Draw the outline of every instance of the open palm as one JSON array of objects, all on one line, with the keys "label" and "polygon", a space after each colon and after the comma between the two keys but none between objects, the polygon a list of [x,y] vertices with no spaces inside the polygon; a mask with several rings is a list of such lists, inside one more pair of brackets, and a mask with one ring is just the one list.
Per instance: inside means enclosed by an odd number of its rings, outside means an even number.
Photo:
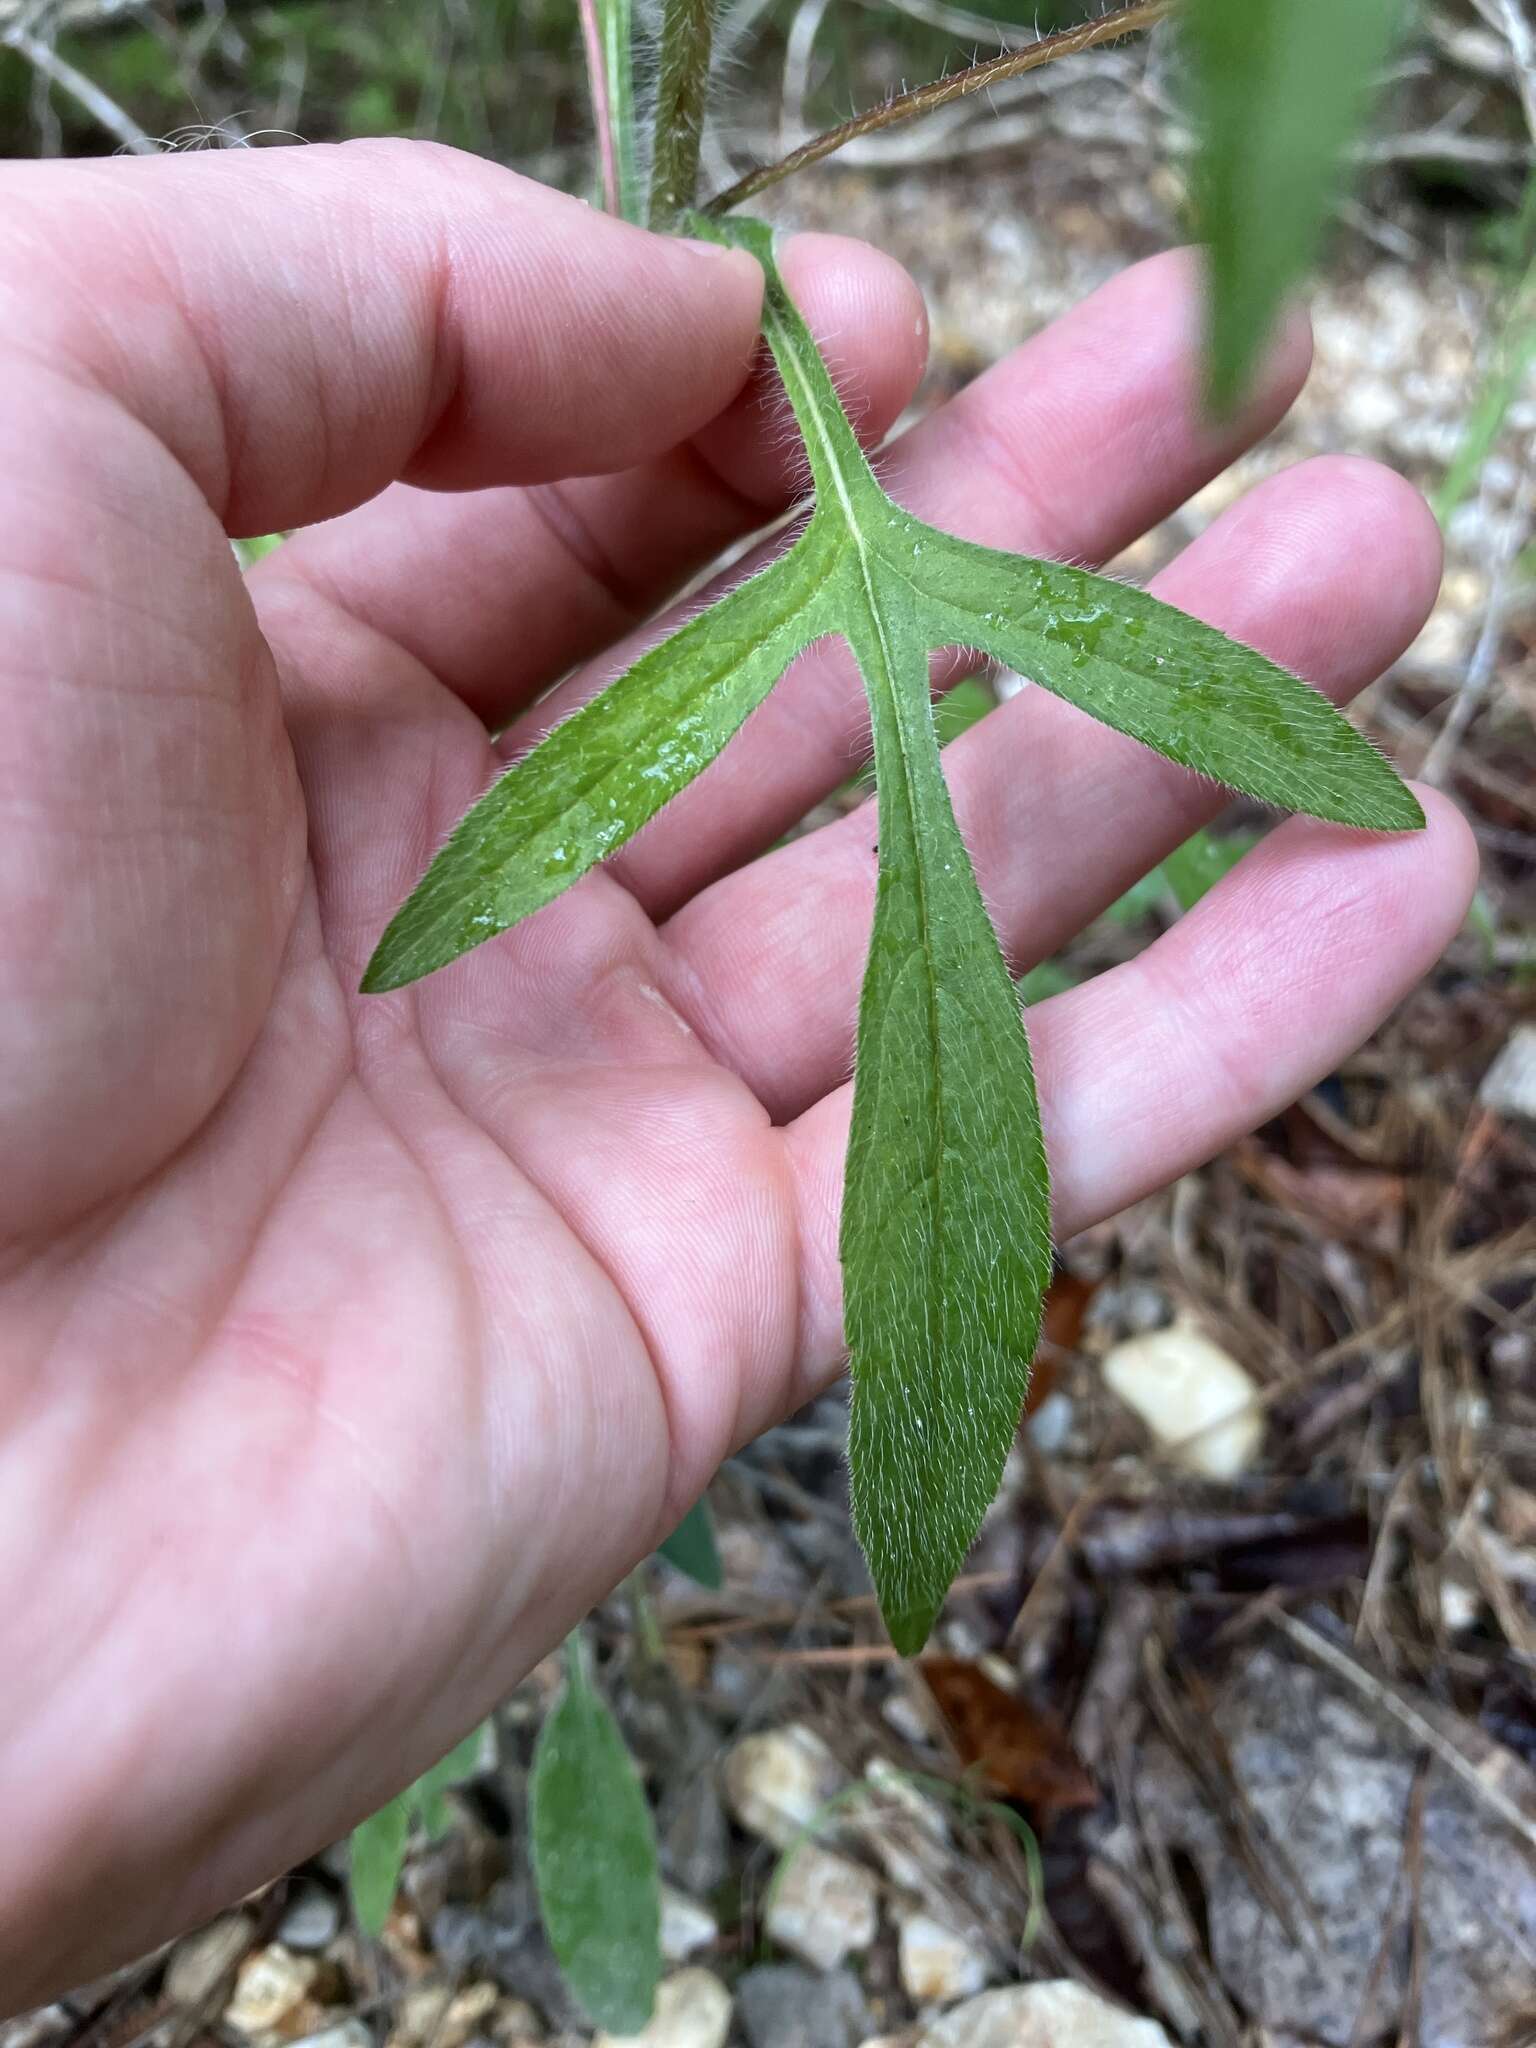
[{"label": "open palm", "polygon": [[[876,867],[867,813],[776,848],[786,828],[851,772],[867,742],[857,675],[835,649],[803,658],[727,753],[606,871],[436,978],[389,998],[354,994],[373,943],[447,829],[504,760],[629,658],[620,644],[698,569],[782,510],[796,467],[754,348],[759,280],[748,258],[656,241],[477,161],[414,145],[6,171],[0,224],[0,1631],[9,1707],[0,1761],[0,2008],[13,2009],[163,1936],[337,1834],[446,1747],[676,1521],[722,1458],[839,1371],[838,1208],[854,1015]],[[1324,1074],[1434,959],[1468,902],[1474,858],[1456,814],[1431,804],[1429,833],[1391,842],[1292,821],[1146,955],[1031,1017],[1063,1236],[1195,1164]],[[1295,332],[1241,428],[1217,439],[1195,421],[1194,270],[1175,256],[1130,271],[901,440],[884,461],[893,492],[934,523],[994,545],[1101,561],[1169,511],[1285,409],[1306,368]],[[1007,952],[1021,967],[1050,952],[1213,811],[1220,795],[1038,692],[1024,691],[949,751],[955,804]],[[1340,459],[1279,476],[1222,517],[1162,578],[1159,591],[1346,698],[1401,651],[1434,596],[1438,543],[1418,499],[1389,473]],[[908,280],[869,250],[807,237],[789,247],[786,274],[878,439],[922,368],[922,311]],[[309,528],[243,580],[225,534]]]}]

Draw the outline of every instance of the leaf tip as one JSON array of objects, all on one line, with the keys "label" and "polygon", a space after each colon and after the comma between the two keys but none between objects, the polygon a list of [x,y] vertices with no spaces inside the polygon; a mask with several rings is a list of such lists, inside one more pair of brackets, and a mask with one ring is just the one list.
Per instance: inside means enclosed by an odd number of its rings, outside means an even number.
[{"label": "leaf tip", "polygon": [[1418,799],[1408,783],[1398,780],[1392,793],[1390,803],[1382,808],[1391,812],[1391,821],[1384,829],[1406,832],[1424,830],[1427,826],[1427,817]]},{"label": "leaf tip", "polygon": [[882,1615],[893,1646],[902,1657],[916,1657],[925,1646],[937,1618],[939,1602],[929,1602],[897,1608],[881,1601]]}]

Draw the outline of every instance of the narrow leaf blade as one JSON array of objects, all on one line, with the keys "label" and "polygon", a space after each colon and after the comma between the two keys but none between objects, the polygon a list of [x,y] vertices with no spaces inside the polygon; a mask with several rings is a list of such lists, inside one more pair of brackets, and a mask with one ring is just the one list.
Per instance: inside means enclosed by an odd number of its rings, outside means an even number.
[{"label": "narrow leaf blade", "polygon": [[451,1813],[445,1795],[448,1790],[463,1783],[477,1772],[484,1742],[485,1726],[477,1727],[416,1782],[408,1796],[413,1800],[428,1835],[435,1838],[445,1831],[451,1819]]},{"label": "narrow leaf blade", "polygon": [[1257,653],[1142,591],[1076,568],[998,553],[925,528],[921,556],[906,565],[925,600],[925,615],[942,635],[992,655],[1098,719],[1196,772],[1274,806],[1365,829],[1395,831],[1420,829],[1425,818],[1412,793],[1373,746],[1317,691]]},{"label": "narrow leaf blade", "polygon": [[650,2018],[661,1969],[659,1942],[659,1872],[653,1827],[642,1785],[611,1713],[594,1689],[578,1637],[568,1647],[566,1684],[539,1736],[532,1767],[529,1796],[532,1857],[542,1916],[553,1951],[577,1998],[594,2023],[620,2035],[638,2032]]},{"label": "narrow leaf blade", "polygon": [[816,603],[830,569],[826,530],[811,527],[791,551],[654,648],[547,737],[491,787],[463,818],[378,943],[362,982],[367,994],[400,987],[446,964],[544,906],[621,846],[712,761],[794,657],[824,630]]},{"label": "narrow leaf blade", "polygon": [[659,1547],[658,1554],[706,1589],[717,1590],[723,1585],[723,1572],[706,1499],[700,1499]]},{"label": "narrow leaf blade", "polygon": [[871,698],[879,795],[880,865],[875,920],[860,1009],[853,1117],[842,1220],[845,1320],[853,1373],[850,1455],[853,1513],[894,1645],[906,1655],[918,1651],[992,1499],[1019,1422],[1050,1264],[1048,1179],[1026,1036],[1012,983],[982,902],[944,785],[928,692],[927,638],[898,587],[881,593],[875,625],[854,637]]},{"label": "narrow leaf blade", "polygon": [[636,29],[633,17],[633,0],[596,0],[607,86],[609,130],[616,171],[618,210],[623,218],[638,223],[643,222],[646,204],[639,164],[634,81]]},{"label": "narrow leaf blade", "polygon": [[1184,18],[1204,139],[1196,178],[1198,201],[1210,263],[1207,359],[1209,400],[1217,415],[1232,411],[1247,385],[1288,291],[1311,264],[1320,243],[1343,152],[1363,111],[1370,85],[1387,58],[1402,9],[1397,0],[1187,0]]},{"label": "narrow leaf blade", "polygon": [[389,1802],[352,1831],[350,1847],[350,1888],[354,1911],[360,1927],[371,1938],[376,1938],[384,1927],[397,1890],[404,1859],[409,1828],[408,1795],[404,1793]]}]

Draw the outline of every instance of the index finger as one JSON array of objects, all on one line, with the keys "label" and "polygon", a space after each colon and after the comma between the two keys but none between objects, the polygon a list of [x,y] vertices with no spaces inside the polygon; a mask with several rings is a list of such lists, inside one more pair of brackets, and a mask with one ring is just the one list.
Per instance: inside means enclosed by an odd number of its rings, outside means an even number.
[{"label": "index finger", "polygon": [[4,177],[3,239],[12,285],[0,289],[8,341],[50,354],[133,412],[183,465],[233,534],[305,525],[361,504],[396,479],[458,489],[619,470],[675,444],[716,416],[748,376],[756,337],[762,277],[749,256],[646,233],[486,161],[430,143],[371,142],[195,156],[10,167]]}]

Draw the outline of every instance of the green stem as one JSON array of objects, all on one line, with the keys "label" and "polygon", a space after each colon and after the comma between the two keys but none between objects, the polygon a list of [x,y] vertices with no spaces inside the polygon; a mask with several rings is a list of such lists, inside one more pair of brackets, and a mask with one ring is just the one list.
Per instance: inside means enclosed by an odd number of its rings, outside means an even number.
[{"label": "green stem", "polygon": [[668,230],[695,200],[710,63],[714,0],[664,0],[657,99],[654,118],[650,224],[653,229]]},{"label": "green stem", "polygon": [[640,219],[641,199],[635,155],[632,0],[578,0],[605,211],[630,220]]},{"label": "green stem", "polygon": [[711,215],[722,215],[751,197],[866,135],[918,117],[1059,59],[1109,43],[1149,28],[1168,14],[1174,0],[1138,0],[1132,5],[984,61],[952,75],[896,95],[804,143],[775,163],[759,166],[709,201],[704,210]]}]

